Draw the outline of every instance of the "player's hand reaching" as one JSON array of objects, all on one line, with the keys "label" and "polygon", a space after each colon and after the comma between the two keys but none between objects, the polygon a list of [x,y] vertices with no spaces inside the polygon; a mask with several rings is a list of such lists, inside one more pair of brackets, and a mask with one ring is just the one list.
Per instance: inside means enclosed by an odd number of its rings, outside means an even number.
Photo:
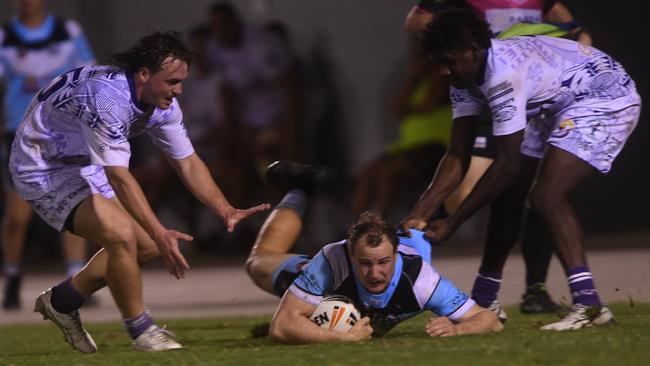
[{"label": "player's hand reaching", "polygon": [[399,224],[399,228],[402,236],[411,237],[410,230],[408,229],[415,228],[413,229],[423,230],[427,224],[425,220],[421,218],[415,216],[409,215]]},{"label": "player's hand reaching", "polygon": [[342,333],[349,336],[345,339],[352,342],[370,340],[373,332],[374,331],[370,324],[370,317],[363,317],[350,329],[348,333]]},{"label": "player's hand reaching", "polygon": [[438,317],[434,318],[430,318],[425,326],[425,330],[428,335],[432,337],[446,337],[455,336],[459,334],[458,330],[457,325],[452,322],[449,318],[445,317]]},{"label": "player's hand reaching", "polygon": [[155,236],[154,240],[166,265],[168,272],[173,275],[178,279],[183,278],[185,271],[189,269],[189,264],[179,250],[179,240],[188,241],[192,241],[193,237],[187,234],[173,230],[165,230]]},{"label": "player's hand reaching", "polygon": [[428,224],[424,229],[425,234],[424,235],[425,239],[426,239],[432,243],[440,243],[446,240],[455,232],[455,228],[451,225],[447,219],[438,219]]},{"label": "player's hand reaching", "polygon": [[233,232],[236,225],[242,220],[256,213],[270,209],[270,204],[266,203],[267,204],[262,204],[246,209],[237,209],[233,207],[226,211],[223,217],[224,222],[227,228],[228,232]]}]

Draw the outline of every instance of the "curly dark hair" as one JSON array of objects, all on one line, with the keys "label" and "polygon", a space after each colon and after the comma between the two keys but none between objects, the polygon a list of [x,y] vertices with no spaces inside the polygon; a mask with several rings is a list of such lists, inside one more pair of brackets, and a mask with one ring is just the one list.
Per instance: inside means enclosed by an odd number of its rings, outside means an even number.
[{"label": "curly dark hair", "polygon": [[434,60],[438,57],[453,51],[465,51],[477,46],[482,49],[488,49],[493,36],[488,23],[484,20],[473,10],[465,8],[446,8],[434,13],[433,17],[421,34],[421,44],[426,53]]},{"label": "curly dark hair", "polygon": [[192,53],[185,44],[181,33],[176,31],[167,31],[163,32],[157,31],[141,38],[130,47],[124,51],[115,53],[111,55],[111,64],[120,68],[128,72],[135,72],[144,67],[153,73],[159,71],[164,60],[169,57],[183,61],[190,65],[192,58]]},{"label": "curly dark hair", "polygon": [[396,252],[399,241],[397,234],[396,226],[391,224],[378,213],[370,211],[367,211],[360,215],[358,219],[348,230],[348,242],[351,246],[354,253],[354,246],[364,237],[367,246],[376,247],[380,245],[385,237],[388,239],[393,248],[393,252]]}]

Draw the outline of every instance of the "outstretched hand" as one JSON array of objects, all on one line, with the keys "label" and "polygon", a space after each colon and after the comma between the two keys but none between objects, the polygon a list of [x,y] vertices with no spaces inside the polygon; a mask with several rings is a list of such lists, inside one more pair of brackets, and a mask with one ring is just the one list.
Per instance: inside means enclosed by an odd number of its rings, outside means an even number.
[{"label": "outstretched hand", "polygon": [[455,336],[459,334],[458,328],[449,318],[445,317],[439,317],[435,318],[430,318],[425,326],[425,330],[427,334],[431,337],[446,337]]},{"label": "outstretched hand", "polygon": [[425,220],[421,218],[413,216],[408,216],[399,224],[399,228],[401,232],[401,235],[408,237],[412,237],[409,229],[413,228],[419,230],[423,230],[427,224]]},{"label": "outstretched hand", "polygon": [[228,211],[224,215],[223,219],[228,231],[229,232],[233,232],[236,225],[242,220],[256,213],[270,209],[270,204],[265,203],[246,209],[237,209],[233,207]]},{"label": "outstretched hand", "polygon": [[182,254],[179,249],[179,240],[188,241],[192,241],[193,237],[187,234],[173,230],[164,230],[161,234],[156,236],[154,240],[166,265],[168,272],[173,275],[178,279],[184,278],[184,272],[190,268],[188,263]]}]

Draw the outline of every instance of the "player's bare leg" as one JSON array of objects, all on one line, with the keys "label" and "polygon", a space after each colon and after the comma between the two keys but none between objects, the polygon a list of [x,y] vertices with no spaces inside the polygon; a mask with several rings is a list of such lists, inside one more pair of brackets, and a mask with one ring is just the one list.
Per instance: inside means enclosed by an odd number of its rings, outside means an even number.
[{"label": "player's bare leg", "polygon": [[[106,286],[106,266],[108,259],[108,253],[104,247],[97,252],[84,268],[72,278],[72,284],[81,294],[87,297],[102,288]],[[159,252],[155,243],[141,226],[129,217],[135,228],[136,239],[137,243],[137,262],[140,267],[159,256]],[[117,199],[110,199],[121,207],[126,213]]]},{"label": "player's bare leg", "polygon": [[313,192],[322,177],[322,171],[316,168],[290,161],[282,161],[271,164],[265,172],[267,181],[288,191],[281,201],[268,217],[260,231],[246,263],[247,272],[255,284],[271,294],[277,294],[278,289],[274,288],[276,271],[284,263],[294,258],[298,261],[305,256],[289,253],[289,251],[297,239],[302,229],[302,217],[306,209],[308,198]]},{"label": "player's bare leg", "polygon": [[273,274],[280,264],[295,255],[288,252],[297,240],[302,228],[302,219],[296,210],[289,208],[280,207],[273,210],[266,220],[259,233],[246,263],[246,268],[249,275],[256,285],[270,293],[274,293]]},{"label": "player's bare leg", "polygon": [[593,173],[594,169],[589,164],[570,153],[549,145],[543,161],[538,179],[530,194],[530,200],[533,207],[544,219],[553,237],[557,254],[565,270],[568,280],[574,305],[571,311],[563,320],[546,325],[541,329],[552,330],[579,329],[586,326],[611,324],[614,320],[610,311],[602,305],[595,287],[592,275],[588,268],[583,243],[583,234],[577,217],[568,199],[568,194]]}]

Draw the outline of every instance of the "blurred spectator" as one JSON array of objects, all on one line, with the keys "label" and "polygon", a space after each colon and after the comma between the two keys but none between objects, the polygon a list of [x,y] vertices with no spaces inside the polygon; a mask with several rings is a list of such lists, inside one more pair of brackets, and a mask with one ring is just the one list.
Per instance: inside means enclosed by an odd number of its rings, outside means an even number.
[{"label": "blurred spectator", "polygon": [[291,54],[282,38],[264,28],[244,24],[232,5],[225,2],[217,2],[210,8],[210,23],[213,37],[208,41],[206,50],[211,68],[219,74],[221,81],[220,93],[223,119],[218,136],[225,167],[219,170],[228,173],[219,181],[227,195],[237,204],[243,204],[237,201],[251,199],[246,194],[259,176],[250,175],[252,171],[261,172],[270,162],[280,159],[298,159],[298,125],[299,106],[296,77],[291,58]]},{"label": "blurred spectator", "polygon": [[[14,309],[20,307],[21,260],[27,227],[33,215],[31,209],[18,195],[14,190],[7,172],[6,159],[17,128],[20,121],[35,94],[48,82],[69,69],[94,63],[94,57],[78,23],[73,20],[58,18],[45,9],[44,0],[19,0],[14,2],[17,13],[12,20],[2,25],[0,32],[0,78],[4,84],[3,107],[2,152],[3,156],[1,173],[4,187],[6,204],[2,221],[2,234],[5,286],[3,305],[4,309]],[[66,232],[62,237],[69,275],[76,273],[86,261],[86,247],[83,239]]]},{"label": "blurred spectator", "polygon": [[365,166],[358,178],[353,201],[353,212],[357,215],[371,208],[385,215],[391,209],[396,200],[400,188],[412,187],[414,183],[427,181],[432,175],[448,144],[451,127],[451,110],[449,105],[446,81],[441,77],[437,67],[428,60],[415,40],[410,42],[410,63],[407,76],[399,92],[393,100],[393,113],[400,123],[398,139],[388,145],[386,151],[380,156]]}]

